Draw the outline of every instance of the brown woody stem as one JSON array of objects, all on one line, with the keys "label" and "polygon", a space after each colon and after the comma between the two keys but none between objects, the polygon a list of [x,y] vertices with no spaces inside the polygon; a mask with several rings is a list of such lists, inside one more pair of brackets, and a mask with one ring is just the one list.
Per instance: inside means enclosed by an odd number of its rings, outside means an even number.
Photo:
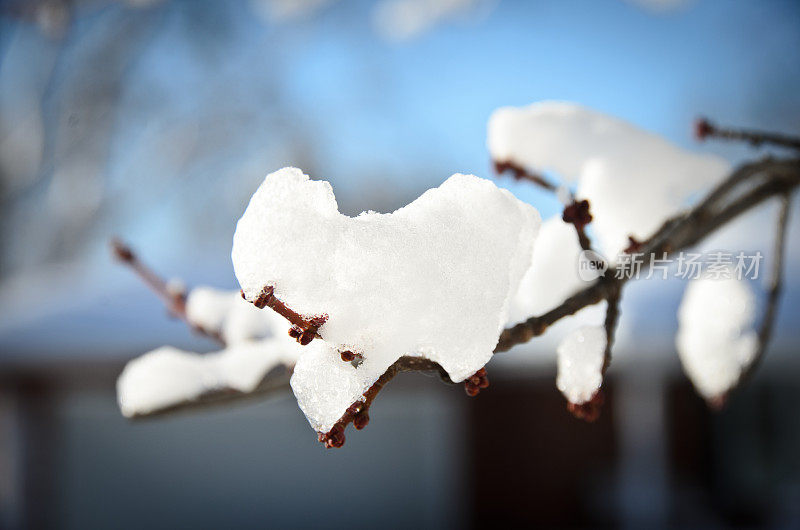
[{"label": "brown woody stem", "polygon": [[328,317],[327,315],[320,315],[308,317],[302,315],[294,311],[274,295],[274,286],[265,286],[256,299],[252,301],[255,307],[261,309],[268,307],[289,321],[295,327],[290,331],[290,335],[294,337],[303,345],[307,344],[316,337],[319,337],[318,330],[326,321]]},{"label": "brown woody stem", "polygon": [[[708,196],[689,212],[667,220],[649,239],[642,243],[641,253],[646,256],[653,254],[661,256],[665,253],[670,256],[699,242],[721,226],[772,197],[787,195],[800,184],[800,159],[774,160],[769,159],[743,166],[711,191]],[[502,352],[544,333],[550,325],[567,316],[571,315],[588,306],[618,295],[627,279],[624,275],[619,278],[612,277],[610,268],[606,274],[582,290],[569,297],[559,306],[540,316],[535,316],[502,332],[495,352]]]},{"label": "brown woody stem", "polygon": [[787,194],[781,197],[780,207],[776,227],[776,234],[774,246],[772,267],[767,295],[767,302],[764,316],[758,332],[758,347],[752,361],[740,378],[739,385],[750,378],[760,364],[765,354],[768,345],[771,339],[778,308],[778,304],[783,286],[783,271],[787,228],[791,206],[791,196]]},{"label": "brown woody stem", "polygon": [[169,289],[167,282],[139,260],[137,256],[130,247],[117,238],[113,238],[110,243],[114,257],[132,269],[137,275],[162,301],[172,315],[182,320],[193,330],[213,340],[224,347],[225,342],[222,336],[215,331],[205,329],[189,320],[186,311],[186,292],[174,292]]},{"label": "brown woody stem", "polygon": [[390,366],[384,373],[363,395],[364,399],[356,402],[348,408],[344,414],[327,433],[319,433],[319,440],[328,447],[341,447],[345,440],[344,431],[349,424],[354,422],[359,415],[367,414],[372,403],[382,388],[400,372],[436,372],[442,380],[448,383],[452,383],[447,373],[438,363],[419,357],[403,356]]},{"label": "brown woody stem", "polygon": [[698,139],[713,138],[732,141],[741,141],[746,142],[756,147],[763,145],[772,145],[800,150],[800,138],[787,135],[755,130],[724,128],[719,127],[704,118],[699,118],[695,124],[695,135]]},{"label": "brown woody stem", "polygon": [[497,174],[500,175],[506,172],[510,172],[515,180],[527,180],[549,191],[557,191],[558,187],[539,174],[530,172],[515,163],[506,161],[494,161],[494,169]]}]

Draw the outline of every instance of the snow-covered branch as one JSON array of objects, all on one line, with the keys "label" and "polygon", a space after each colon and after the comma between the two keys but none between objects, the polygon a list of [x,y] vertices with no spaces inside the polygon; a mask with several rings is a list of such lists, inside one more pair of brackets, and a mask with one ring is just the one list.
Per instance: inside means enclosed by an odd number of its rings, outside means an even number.
[{"label": "snow-covered branch", "polygon": [[[285,364],[274,362],[261,351],[264,345],[260,345],[257,351],[239,350],[235,356],[229,352],[200,355],[166,347],[155,350],[132,361],[120,377],[117,386],[120,408],[125,416],[132,419],[155,417],[185,411],[259,400],[274,395],[286,395],[290,390],[289,381],[292,372]],[[219,376],[226,371],[233,375],[230,379]]]},{"label": "snow-covered branch", "polygon": [[208,287],[195,287],[187,295],[185,287],[175,288],[143,264],[129,246],[116,239],[111,242],[113,255],[132,269],[162,300],[171,314],[182,319],[189,327],[225,347],[220,351],[204,354],[191,353],[165,346],[138,357],[127,364],[117,383],[119,406],[126,417],[139,418],[236,401],[246,400],[288,390],[290,377],[301,347],[287,337],[288,326],[282,315],[268,311],[262,311],[242,299],[239,292],[219,290]]},{"label": "snow-covered branch", "polygon": [[[644,255],[669,256],[698,243],[722,226],[756,206],[773,197],[782,197],[795,189],[800,183],[800,159],[775,160],[771,159],[743,165],[710,192],[707,197],[691,210],[665,221],[659,229],[642,243],[640,253]],[[617,277],[607,273],[585,288],[567,298],[563,303],[544,314],[532,317],[503,331],[495,351],[502,352],[542,334],[552,325],[563,318],[573,314],[586,307],[618,295],[622,287],[630,278],[625,276]],[[748,188],[737,195],[735,188],[743,188],[746,184]],[[642,265],[645,270],[649,263],[646,258]]]},{"label": "snow-covered branch", "polygon": [[[623,289],[633,276],[615,274],[612,259],[596,258],[603,268],[589,279],[575,277],[578,254],[595,254],[585,229],[590,223],[606,256],[639,255],[644,272],[656,259],[669,260],[744,213],[776,196],[784,202],[779,222],[773,281],[760,334],[749,334],[749,299],[739,284],[692,282],[682,305],[678,349],[685,368],[698,390],[710,400],[726,393],[750,373],[767,346],[780,292],[780,272],[790,194],[800,185],[800,158],[768,158],[743,165],[733,171],[718,157],[688,153],[625,122],[570,104],[553,102],[496,111],[489,123],[488,145],[498,172],[507,171],[558,194],[565,205],[563,213],[542,223],[537,211],[488,181],[467,175],[456,175],[390,215],[366,212],[354,218],[340,214],[331,187],[289,167],[267,176],[237,225],[232,255],[242,294],[230,293],[204,306],[199,289],[177,298],[123,246],[116,249],[118,257],[133,267],[179,317],[230,345],[225,351],[205,357],[159,350],[131,362],[120,380],[120,403],[126,415],[142,415],[246,397],[266,387],[266,375],[282,364],[292,371],[291,388],[302,410],[326,447],[341,447],[350,422],[359,430],[369,422],[369,408],[382,388],[399,372],[437,372],[446,383],[463,382],[470,397],[489,386],[485,366],[494,355],[541,335],[556,323],[592,305],[606,302],[604,323],[571,332],[558,348],[558,385],[574,415],[589,420],[596,418],[603,400],[602,381],[610,363]],[[709,290],[736,297],[739,312],[721,321],[708,322]],[[244,309],[285,319],[281,325],[269,324],[268,338],[254,336],[249,326],[235,325]],[[138,392],[160,376],[167,387],[190,373],[182,391],[164,398],[164,392]],[[689,197],[714,185],[693,208],[683,210]],[[552,170],[567,182],[563,186],[541,175]],[[732,344],[742,355],[726,355]],[[193,307],[208,307],[193,317]]]}]

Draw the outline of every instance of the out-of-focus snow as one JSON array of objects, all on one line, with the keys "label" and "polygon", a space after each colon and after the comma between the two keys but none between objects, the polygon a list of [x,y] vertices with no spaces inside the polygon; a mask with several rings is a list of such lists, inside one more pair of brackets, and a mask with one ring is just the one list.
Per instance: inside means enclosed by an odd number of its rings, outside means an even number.
[{"label": "out-of-focus snow", "polygon": [[117,387],[119,404],[124,415],[129,416],[149,413],[199,398],[203,394],[221,389],[232,389],[247,393],[254,390],[266,374],[279,365],[293,366],[302,348],[287,335],[288,323],[270,309],[260,310],[242,299],[238,291],[220,290],[208,287],[197,287],[190,292],[186,304],[187,320],[208,332],[218,333],[226,342],[227,347],[219,352],[204,354],[191,353],[167,346],[152,351],[129,362],[118,380]]},{"label": "out-of-focus snow", "polygon": [[190,402],[213,390],[232,389],[245,393],[254,391],[266,374],[279,365],[291,366],[296,361],[300,348],[298,344],[283,337],[275,337],[265,340],[237,344],[221,351],[204,355],[182,351],[169,346],[159,348],[129,362],[117,382],[118,403],[123,414],[128,417],[155,412],[185,402]]},{"label": "out-of-focus snow", "polygon": [[543,222],[536,244],[531,266],[523,277],[518,291],[512,300],[509,315],[509,323],[517,323],[535,315],[540,315],[556,307],[568,297],[587,284],[578,275],[578,261],[581,250],[575,228],[570,224],[565,223],[558,215]]},{"label": "out-of-focus snow", "polygon": [[754,295],[747,282],[734,277],[722,279],[704,277],[690,282],[686,290],[678,313],[679,329],[676,339],[676,345],[683,368],[699,393],[707,399],[721,396],[737,383],[742,373],[752,361],[758,345],[757,335],[753,328],[755,305]]},{"label": "out-of-focus snow", "polygon": [[605,329],[601,326],[586,326],[578,329],[567,336],[557,348],[557,365],[558,369],[556,383],[557,387],[570,403],[581,404],[590,400],[600,387],[602,383],[602,369],[607,341]]},{"label": "out-of-focus snow", "polygon": [[729,164],[717,156],[691,153],[676,146],[659,136],[638,128],[624,121],[572,103],[545,101],[522,107],[504,107],[495,111],[489,120],[487,142],[492,159],[499,162],[509,162],[533,172],[554,171],[568,182],[577,183],[578,199],[589,199],[594,219],[591,226],[600,243],[601,250],[611,259],[626,247],[629,234],[640,240],[646,238],[670,215],[679,210],[693,193],[708,187],[722,178],[729,170]]},{"label": "out-of-focus snow", "polygon": [[192,290],[187,297],[186,306],[187,320],[205,330],[220,334],[227,344],[231,345],[247,341],[257,340],[273,335],[286,334],[290,325],[285,319],[273,311],[269,310],[260,310],[241,298],[239,291],[220,290],[208,287],[199,287]]},{"label": "out-of-focus snow", "polygon": [[[340,214],[329,183],[311,180],[298,169],[285,168],[268,176],[255,194],[237,226],[232,254],[235,272],[248,300],[254,300],[265,286],[273,286],[275,295],[292,309],[306,315],[329,315],[319,332],[331,349],[332,362],[342,362],[335,351],[350,350],[364,355],[358,369],[340,368],[358,380],[351,397],[357,398],[401,355],[420,355],[440,363],[454,381],[462,381],[487,363],[508,317],[510,298],[517,292],[520,279],[529,266],[540,222],[537,211],[485,179],[455,174],[438,188],[430,190],[407,206],[387,215],[368,211],[354,218]],[[336,415],[326,415],[332,390],[319,374],[330,371],[329,360],[320,354],[317,359],[326,366],[311,366],[312,360],[303,359],[292,383],[297,395],[308,396],[304,412],[326,426],[345,412],[338,406]]]},{"label": "out-of-focus snow", "polygon": [[[515,324],[533,316],[539,316],[560,305],[567,298],[590,284],[581,279],[578,273],[579,258],[581,250],[575,229],[572,225],[564,222],[559,215],[544,221],[537,240],[531,266],[523,277],[518,291],[512,300],[509,315],[509,324]],[[563,318],[547,329],[546,334],[533,340],[531,346],[541,349],[535,356],[525,353],[525,363],[552,362],[552,355],[545,355],[546,351],[553,352],[562,341],[579,327],[602,322],[607,305],[603,302],[583,309],[574,315]],[[518,357],[513,354],[505,354],[497,362],[506,363],[505,358]],[[618,336],[618,342],[624,342],[624,334]]]},{"label": "out-of-focus snow", "polygon": [[343,415],[348,407],[356,402],[364,400],[363,394],[376,380],[374,371],[368,366],[355,367],[350,363],[342,361],[336,349],[321,340],[315,340],[305,348],[294,369],[291,381],[291,386],[300,407],[314,430],[318,432],[328,432]]}]

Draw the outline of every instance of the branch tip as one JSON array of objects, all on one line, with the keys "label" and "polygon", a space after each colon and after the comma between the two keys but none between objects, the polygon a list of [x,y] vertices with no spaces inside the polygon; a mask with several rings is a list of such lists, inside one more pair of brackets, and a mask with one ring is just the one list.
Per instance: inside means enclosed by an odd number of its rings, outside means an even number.
[{"label": "branch tip", "polygon": [[493,161],[494,170],[497,175],[501,175],[509,171],[515,180],[527,180],[549,191],[556,192],[558,187],[549,181],[544,177],[537,173],[530,172],[516,163],[509,161]]},{"label": "branch tip", "polygon": [[[304,346],[310,343],[314,338],[319,337],[318,330],[327,320],[328,316],[324,314],[308,317],[302,315],[294,311],[274,295],[274,286],[268,285],[263,287],[256,299],[252,301],[253,305],[259,309],[268,307],[289,321],[292,325],[288,332],[289,336],[295,339],[299,343]],[[242,296],[246,298],[242,290]]]},{"label": "branch tip", "polygon": [[486,369],[482,368],[467,379],[464,383],[465,391],[468,396],[473,397],[477,396],[481,390],[489,387],[489,381]]},{"label": "branch tip", "polygon": [[599,389],[588,401],[580,404],[569,402],[567,404],[567,410],[575,417],[590,423],[595,422],[600,416],[602,406],[605,400],[604,393]]},{"label": "branch tip", "polygon": [[701,117],[694,121],[694,136],[698,141],[702,141],[708,138],[714,138],[731,141],[740,141],[748,143],[754,147],[759,147],[763,145],[771,145],[798,150],[800,150],[800,138],[787,135],[755,130],[726,128],[718,127],[707,119]]},{"label": "branch tip", "polygon": [[124,263],[130,263],[135,261],[135,256],[131,248],[118,238],[115,237],[110,240],[111,251],[115,259]]}]

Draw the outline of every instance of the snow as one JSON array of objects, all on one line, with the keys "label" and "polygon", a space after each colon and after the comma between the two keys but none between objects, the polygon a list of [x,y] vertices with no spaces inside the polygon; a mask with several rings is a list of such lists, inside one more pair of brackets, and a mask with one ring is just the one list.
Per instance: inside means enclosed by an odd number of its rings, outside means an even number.
[{"label": "snow", "polygon": [[613,257],[626,247],[628,235],[644,239],[657,229],[663,220],[680,209],[692,194],[711,185],[728,173],[730,165],[718,156],[691,153],[672,144],[663,138],[614,117],[568,102],[544,101],[524,107],[503,107],[493,112],[488,124],[487,144],[493,161],[512,163],[532,172],[553,171],[567,182],[577,183],[577,198],[590,200],[594,220],[591,226],[607,256]]},{"label": "snow", "polygon": [[262,338],[272,335],[287,334],[289,323],[275,312],[259,310],[242,298],[239,291],[220,290],[208,287],[199,287],[192,290],[187,297],[186,306],[187,320],[207,331],[219,333],[229,345]]},{"label": "snow", "polygon": [[556,385],[570,403],[581,404],[590,400],[601,386],[602,382],[602,369],[607,341],[605,329],[601,326],[584,326],[572,332],[559,345],[557,351],[557,374]]},{"label": "snow", "polygon": [[[563,222],[559,214],[544,221],[537,238],[531,266],[523,277],[518,291],[512,299],[508,320],[510,325],[522,322],[533,316],[540,316],[555,308],[570,296],[589,285],[578,274],[579,257],[582,252],[575,229],[571,224]],[[558,345],[567,335],[583,325],[592,324],[603,320],[607,305],[604,301],[598,304],[587,306],[573,315],[561,319],[548,328],[543,336],[539,337],[518,354],[511,352],[503,355],[497,362],[514,368],[522,364],[552,363]],[[624,335],[618,335],[618,344],[624,341]],[[531,355],[531,349],[536,349],[536,355]]]},{"label": "snow", "polygon": [[117,382],[118,403],[124,416],[129,417],[155,412],[181,403],[193,401],[202,395],[215,390],[232,389],[245,393],[254,391],[265,375],[280,365],[291,366],[297,358],[301,346],[283,337],[275,337],[266,340],[237,344],[219,352],[202,355],[183,351],[169,346],[159,348],[129,362]]},{"label": "snow", "polygon": [[[509,325],[521,322],[532,316],[538,316],[548,312],[562,303],[569,297],[588,285],[578,274],[578,261],[581,250],[576,232],[573,226],[562,221],[559,214],[543,222],[532,258],[532,264],[520,283],[520,288],[512,300],[509,316]],[[602,302],[585,308],[573,315],[561,319],[547,329],[544,336],[537,338],[533,347],[543,350],[533,357],[528,350],[523,354],[523,358],[514,360],[514,364],[537,362],[541,360],[552,361],[552,353],[567,335],[583,325],[595,323],[603,320],[606,310],[606,303]],[[546,356],[545,351],[550,352],[550,357]],[[503,359],[512,355],[504,354]]]},{"label": "snow", "polygon": [[314,430],[321,433],[327,433],[342,416],[350,405],[358,401],[364,401],[363,394],[376,380],[375,371],[362,365],[357,368],[350,363],[342,361],[335,349],[323,341],[315,340],[306,347],[296,365],[290,383],[298,404]]},{"label": "snow", "polygon": [[[340,214],[330,184],[311,180],[297,168],[285,168],[267,176],[251,200],[236,229],[232,254],[235,273],[248,300],[255,300],[265,285],[273,286],[276,298],[303,315],[329,315],[319,334],[328,346],[329,355],[302,356],[291,383],[307,416],[318,431],[333,423],[387,368],[402,355],[421,355],[442,365],[454,382],[462,381],[487,364],[507,319],[510,300],[529,266],[540,221],[537,211],[488,181],[469,175],[454,175],[407,206],[389,214],[367,212],[353,218]],[[364,362],[354,369],[339,359],[337,351],[348,350],[363,354]],[[325,374],[348,379],[347,385],[332,384]]]},{"label": "snow", "polygon": [[129,362],[118,380],[117,387],[119,405],[124,415],[129,417],[153,412],[199,398],[203,394],[223,389],[233,389],[244,393],[253,391],[266,374],[277,366],[293,366],[300,353],[301,347],[287,335],[288,323],[275,312],[259,310],[241,298],[239,291],[220,290],[208,287],[197,287],[188,294],[186,305],[187,320],[209,332],[219,333],[227,344],[226,348],[218,352],[201,355],[166,346],[147,353]]},{"label": "snow", "polygon": [[534,315],[540,315],[559,305],[568,297],[587,285],[578,275],[578,260],[581,249],[575,228],[561,220],[560,216],[555,216],[543,222],[532,257],[531,266],[521,280],[519,289],[512,300],[509,315],[509,323],[518,323]]},{"label": "snow", "polygon": [[683,368],[699,393],[707,399],[720,397],[737,383],[742,373],[752,361],[758,345],[757,335],[753,328],[755,305],[755,296],[746,281],[735,278],[715,279],[705,277],[690,281],[678,311],[679,329],[676,339],[676,345]]}]

